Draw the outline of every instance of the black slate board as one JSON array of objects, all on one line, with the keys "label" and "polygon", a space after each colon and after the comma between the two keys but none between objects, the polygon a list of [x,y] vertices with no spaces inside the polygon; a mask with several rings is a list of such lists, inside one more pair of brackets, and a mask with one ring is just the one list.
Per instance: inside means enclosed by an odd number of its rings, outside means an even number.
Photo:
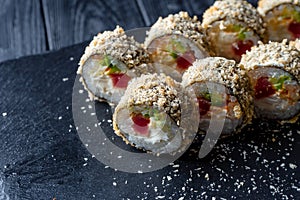
[{"label": "black slate board", "polygon": [[[197,159],[197,153],[199,141],[192,145],[191,149],[178,160],[163,169],[150,173],[134,174],[117,171],[106,166],[93,157],[81,142],[75,129],[72,117],[72,88],[75,80],[78,61],[87,43],[83,43],[44,55],[32,56],[10,61],[0,64],[0,195],[0,199],[54,199],[60,200],[79,199],[208,199],[249,199],[300,199],[299,149],[300,134],[299,123],[282,125],[274,122],[265,122],[255,121],[239,135],[219,141],[213,151],[203,159]],[[106,119],[102,128],[112,135],[111,125],[108,121],[111,112],[101,111],[101,107],[108,108],[106,103],[97,103],[99,117]]]}]

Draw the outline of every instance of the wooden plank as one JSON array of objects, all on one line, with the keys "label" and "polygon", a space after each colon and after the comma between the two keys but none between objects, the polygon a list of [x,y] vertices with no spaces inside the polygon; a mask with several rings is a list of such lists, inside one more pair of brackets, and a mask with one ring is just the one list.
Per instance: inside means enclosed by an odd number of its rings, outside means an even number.
[{"label": "wooden plank", "polygon": [[156,0],[137,0],[138,3],[142,12],[147,26],[151,26],[160,16],[165,17],[169,14],[173,14],[178,12],[181,11],[187,11],[191,14],[192,11],[189,4],[188,5],[188,1],[178,0],[170,0],[166,1]]},{"label": "wooden plank", "polygon": [[102,0],[90,0],[86,1],[78,0],[70,0],[66,1],[56,0],[43,0],[42,3],[45,15],[46,27],[50,50],[77,43],[90,39],[99,32],[106,30],[114,29],[117,24],[121,25],[125,30],[144,26],[143,18],[135,1],[128,0],[124,1],[112,0],[108,1]]},{"label": "wooden plank", "polygon": [[41,3],[37,0],[20,1],[16,0],[2,0],[0,8],[0,22],[1,26],[0,31],[0,62],[5,60],[14,58],[26,55],[34,54],[42,52],[46,50],[46,40],[43,19],[41,9]]}]

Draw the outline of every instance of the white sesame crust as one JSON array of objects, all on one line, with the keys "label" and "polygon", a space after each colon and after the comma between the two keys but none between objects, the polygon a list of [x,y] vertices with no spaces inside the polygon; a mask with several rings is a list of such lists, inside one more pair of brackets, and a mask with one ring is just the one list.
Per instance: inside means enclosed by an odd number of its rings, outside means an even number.
[{"label": "white sesame crust", "polygon": [[93,39],[90,43],[86,48],[84,53],[81,58],[79,63],[79,67],[77,73],[82,75],[82,68],[87,59],[92,55],[97,54],[107,54],[113,57],[118,59],[126,65],[130,69],[141,64],[150,62],[150,58],[147,52],[143,49],[142,45],[135,41],[133,37],[129,37],[124,33],[124,29],[118,26],[112,31],[105,31],[102,33],[100,33],[96,36]]},{"label": "white sesame crust", "polygon": [[249,78],[246,73],[246,71],[239,67],[234,60],[230,60],[225,58],[219,57],[211,57],[198,60],[196,60],[190,68],[185,72],[183,76],[182,83],[183,87],[185,88],[197,82],[213,82],[221,84],[228,88],[237,99],[241,106],[242,110],[241,116],[244,113],[243,123],[241,128],[251,122],[253,114],[253,92],[250,88],[249,82]]},{"label": "white sesame crust", "polygon": [[258,46],[252,47],[250,51],[247,52],[242,56],[241,63],[247,71],[253,70],[259,67],[276,67],[282,69],[286,71],[295,77],[299,83],[300,79],[300,51],[296,48],[297,42],[292,42],[288,44],[287,40],[283,40],[281,43],[277,42],[271,42],[271,40],[268,44],[264,44],[259,42]]},{"label": "white sesame crust", "polygon": [[153,106],[164,111],[177,123],[179,123],[181,111],[180,110],[180,101],[177,96],[181,89],[180,84],[175,81],[170,77],[163,74],[157,75],[159,74],[150,74],[148,75],[143,75],[140,77],[133,79],[131,83],[128,87],[126,91],[119,104],[126,103],[128,109],[129,108],[135,106],[144,106],[142,105]]},{"label": "white sesame crust", "polygon": [[297,40],[292,41],[291,40],[289,45],[295,46],[300,52],[300,39],[295,39]]},{"label": "white sesame crust", "polygon": [[221,1],[217,1],[209,8],[204,12],[202,25],[206,30],[209,29],[212,24],[217,21],[221,21],[226,22],[232,24],[240,24],[249,27],[255,31],[260,37],[263,37],[265,30],[262,19],[257,11],[251,4],[244,0],[225,0]]},{"label": "white sesame crust", "polygon": [[192,18],[189,16],[187,12],[182,11],[176,14],[171,14],[169,15],[165,18],[159,17],[159,19],[155,22],[147,33],[147,36],[144,43],[146,48],[147,47],[148,47],[154,39],[166,35],[176,34],[184,36],[186,38],[191,40],[195,42],[199,48],[205,51],[207,51],[207,44],[205,40],[205,36],[203,32],[203,29],[200,22],[196,15]]},{"label": "white sesame crust", "polygon": [[181,102],[178,96],[181,90],[180,84],[169,77],[163,74],[150,74],[146,75],[141,75],[140,77],[133,79],[131,83],[127,88],[126,92],[117,106],[113,115],[113,126],[115,133],[122,138],[128,145],[129,141],[121,132],[116,121],[118,113],[121,109],[125,108],[129,110],[135,106],[153,106],[159,110],[164,111],[179,125],[181,117],[181,110],[180,106]]},{"label": "white sesame crust", "polygon": [[257,9],[259,13],[263,16],[264,16],[270,11],[274,9],[274,8],[279,6],[283,4],[291,4],[295,5],[300,6],[300,1],[298,0],[261,0],[258,2],[258,6]]}]

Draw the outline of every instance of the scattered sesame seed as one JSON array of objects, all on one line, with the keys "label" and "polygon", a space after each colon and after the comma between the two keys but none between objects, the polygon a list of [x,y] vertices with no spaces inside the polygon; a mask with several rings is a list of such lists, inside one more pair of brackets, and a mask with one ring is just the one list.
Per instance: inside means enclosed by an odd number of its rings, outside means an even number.
[{"label": "scattered sesame seed", "polygon": [[6,117],[7,115],[7,113],[5,112],[1,114],[3,115],[1,116]]},{"label": "scattered sesame seed", "polygon": [[209,174],[207,172],[204,177],[206,180],[209,180]]},{"label": "scattered sesame seed", "polygon": [[292,169],[296,169],[297,167],[298,166],[292,163],[289,163],[289,167]]}]

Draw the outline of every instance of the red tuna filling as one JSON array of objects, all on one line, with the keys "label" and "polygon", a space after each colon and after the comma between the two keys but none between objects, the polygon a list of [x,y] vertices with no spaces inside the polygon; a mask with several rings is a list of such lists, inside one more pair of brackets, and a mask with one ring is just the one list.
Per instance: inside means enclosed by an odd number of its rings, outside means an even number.
[{"label": "red tuna filling", "polygon": [[272,85],[272,83],[270,82],[268,77],[260,77],[257,81],[255,87],[255,98],[258,99],[267,97],[272,95],[276,92]]},{"label": "red tuna filling", "polygon": [[200,117],[207,114],[210,109],[211,103],[211,102],[201,97],[199,97],[197,98],[198,102],[199,109],[200,115]]},{"label": "red tuna filling", "polygon": [[126,88],[131,78],[125,74],[121,73],[118,73],[114,74],[109,74],[110,77],[112,81],[114,87],[119,88]]},{"label": "red tuna filling", "polygon": [[239,40],[239,41],[234,43],[233,45],[232,43],[232,48],[235,54],[239,56],[240,56],[246,53],[246,51],[252,49],[250,48],[254,45],[253,41],[249,40]]},{"label": "red tuna filling", "polygon": [[177,57],[176,61],[177,63],[177,68],[182,71],[184,71],[190,67],[195,60],[195,57],[193,51],[189,51],[185,52],[182,56]]},{"label": "red tuna filling", "polygon": [[292,33],[295,38],[300,38],[300,23],[295,22],[291,22],[289,25],[288,30]]},{"label": "red tuna filling", "polygon": [[134,122],[133,126],[133,130],[134,129],[136,133],[138,133],[143,136],[148,136],[149,132],[148,131],[148,126],[150,122],[150,118],[146,117],[145,117],[140,113],[138,114],[134,114],[132,117],[132,121]]}]

